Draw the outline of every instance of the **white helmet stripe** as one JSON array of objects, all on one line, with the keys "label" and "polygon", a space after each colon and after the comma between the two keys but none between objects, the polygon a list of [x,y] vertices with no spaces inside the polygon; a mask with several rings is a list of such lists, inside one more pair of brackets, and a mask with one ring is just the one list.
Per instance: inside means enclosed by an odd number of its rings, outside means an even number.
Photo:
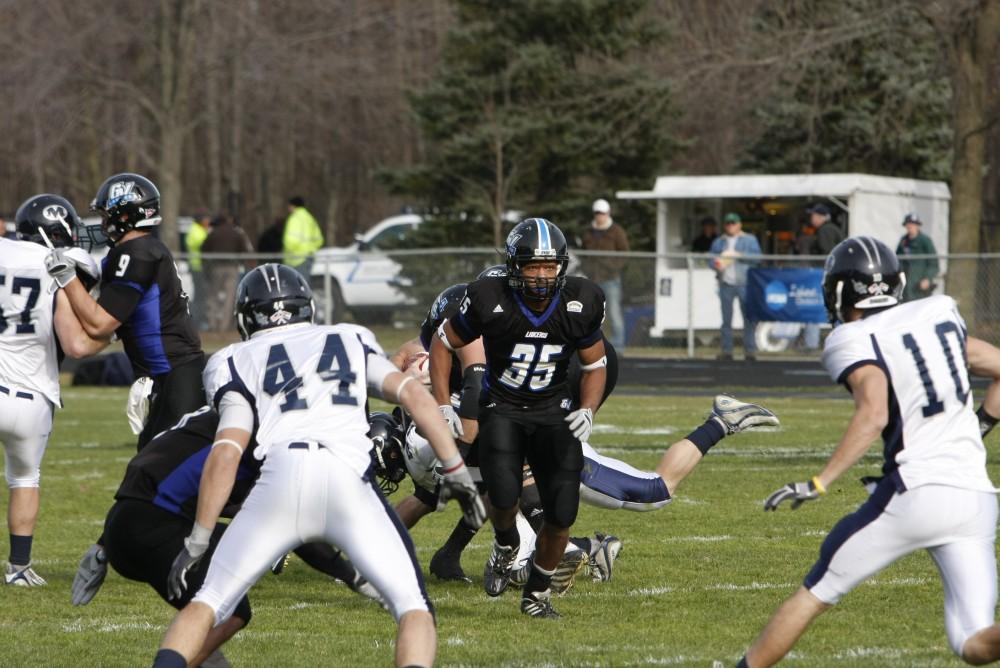
[{"label": "white helmet stripe", "polygon": [[867,247],[864,242],[865,237],[856,237],[855,240],[857,244],[861,247],[865,254],[867,258],[869,265],[874,265],[873,257],[872,257],[871,253]]}]

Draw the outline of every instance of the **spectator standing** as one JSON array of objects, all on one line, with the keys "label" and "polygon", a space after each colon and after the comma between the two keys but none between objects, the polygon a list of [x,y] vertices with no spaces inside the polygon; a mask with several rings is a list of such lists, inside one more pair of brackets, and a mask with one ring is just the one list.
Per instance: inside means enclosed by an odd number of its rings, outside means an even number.
[{"label": "spectator standing", "polygon": [[258,253],[266,253],[273,254],[274,257],[262,258],[261,262],[266,263],[270,262],[277,263],[281,263],[281,255],[283,248],[283,238],[285,219],[281,218],[277,218],[258,236],[257,249]]},{"label": "spectator standing", "polygon": [[717,274],[722,317],[721,336],[721,352],[717,359],[728,361],[733,360],[733,342],[732,329],[733,301],[738,300],[744,321],[743,336],[745,359],[749,361],[756,361],[756,347],[755,338],[756,322],[751,319],[747,312],[746,303],[747,274],[752,257],[762,255],[758,240],[754,235],[743,232],[740,215],[731,211],[725,215],[723,222],[723,235],[715,239],[710,248],[710,253],[717,256],[710,261]]},{"label": "spectator standing", "polygon": [[[795,239],[795,254],[807,256],[812,254],[814,245],[816,241],[816,228],[812,225],[811,220],[803,223]],[[814,322],[804,323],[803,336],[803,349],[807,351],[818,351],[820,343],[820,324]],[[804,263],[804,267],[815,268],[821,268],[821,265],[814,263]]]},{"label": "spectator standing", "polygon": [[705,217],[700,220],[701,230],[701,234],[693,240],[691,247],[691,251],[695,253],[708,253],[714,241],[718,236],[717,222],[714,217]]},{"label": "spectator standing", "polygon": [[283,233],[283,264],[294,268],[309,281],[311,276],[313,257],[316,251],[323,246],[323,234],[315,218],[305,207],[304,199],[299,196],[294,196],[288,200],[288,208],[289,214],[286,220]]},{"label": "spectator standing", "polygon": [[[619,352],[625,348],[625,331],[622,304],[622,294],[621,273],[627,261],[623,256],[604,256],[588,258],[585,266],[588,277],[602,288],[606,302],[606,312],[611,328],[610,342]],[[591,224],[582,235],[582,246],[584,250],[623,253],[629,250],[628,236],[623,227],[612,220],[609,202],[603,199],[596,199],[592,206],[593,218]]]},{"label": "spectator standing", "polygon": [[811,255],[827,256],[845,237],[843,230],[837,224],[832,222],[830,209],[820,202],[809,209],[810,219],[810,224],[817,231],[812,240]]},{"label": "spectator standing", "polygon": [[[215,331],[228,331],[233,323],[236,287],[243,273],[243,266],[238,258],[206,260],[208,276],[210,283],[212,300],[209,306],[210,328]],[[201,248],[206,253],[240,254],[253,252],[252,244],[243,230],[235,224],[235,220],[231,216],[221,215],[212,220],[212,228]]]},{"label": "spectator standing", "polygon": [[900,260],[901,268],[905,273],[906,281],[903,297],[905,301],[912,301],[930,296],[935,286],[934,281],[939,271],[939,265],[936,257],[930,258],[910,259],[906,256],[913,255],[936,255],[937,251],[930,237],[922,233],[922,222],[915,213],[909,213],[904,217],[903,224],[907,232],[901,239],[895,251]]},{"label": "spectator standing", "polygon": [[188,255],[188,261],[193,283],[194,293],[190,303],[192,317],[200,330],[204,331],[208,328],[206,307],[209,288],[203,268],[201,253],[202,246],[209,233],[211,218],[207,213],[201,213],[195,217],[194,221],[185,236],[185,245]]}]

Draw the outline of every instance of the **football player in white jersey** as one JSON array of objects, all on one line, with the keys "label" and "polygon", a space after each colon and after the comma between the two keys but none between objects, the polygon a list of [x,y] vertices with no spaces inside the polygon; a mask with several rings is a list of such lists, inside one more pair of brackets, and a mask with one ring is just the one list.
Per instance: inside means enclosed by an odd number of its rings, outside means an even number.
[{"label": "football player in white jersey", "polygon": [[[64,294],[55,291],[55,284],[45,270],[44,261],[51,247],[69,248],[73,245],[79,219],[70,202],[57,195],[41,194],[28,199],[19,208],[15,217],[18,240],[0,238],[0,438],[5,452],[5,475],[10,494],[7,516],[10,539],[10,552],[4,575],[4,584],[24,586],[44,585],[46,581],[34,572],[30,562],[32,542],[39,509],[40,465],[51,429],[54,410],[60,403],[58,370],[60,349],[74,358],[96,353],[104,344],[89,338],[77,321]],[[78,267],[85,267],[91,283],[99,271],[93,261],[79,249]]]},{"label": "football player in white jersey", "polygon": [[387,361],[370,330],[355,325],[313,326],[313,301],[307,282],[293,268],[269,263],[249,272],[237,288],[237,325],[244,340],[213,355],[204,375],[206,393],[220,414],[219,430],[202,474],[195,525],[171,571],[169,587],[182,592],[186,573],[205,553],[209,537],[231,488],[240,458],[256,431],[255,457],[263,462],[260,477],[217,547],[200,590],[169,628],[153,666],[166,668],[187,666],[201,649],[210,629],[228,618],[237,602],[277,559],[304,542],[321,541],[336,545],[349,556],[361,574],[379,590],[399,624],[395,655],[397,666],[431,666],[437,649],[433,616],[412,542],[378,488],[371,464],[366,385],[384,398],[402,403],[434,445],[441,462],[445,492],[457,497],[469,521],[481,526],[486,513],[463,461],[430,393]]},{"label": "football player in white jersey", "polygon": [[993,623],[998,591],[994,542],[998,512],[996,492],[985,470],[986,455],[970,389],[969,372],[994,379],[986,396],[994,411],[1000,384],[1000,349],[970,336],[952,298],[941,295],[899,305],[905,280],[896,257],[884,244],[866,236],[843,240],[827,258],[823,285],[825,305],[836,327],[826,341],[822,362],[835,382],[844,383],[853,396],[856,411],[826,466],[808,481],[787,484],[768,497],[764,510],[776,510],[786,499],[794,509],[823,495],[828,487],[860,459],[880,433],[884,442],[884,473],[861,508],[839,521],[823,542],[818,559],[799,590],[781,605],[738,666],[770,666],[784,657],[813,620],[861,583],[902,557],[923,547],[935,561],[943,581],[945,628],[951,649],[966,662],[979,665],[1000,658],[1000,625]]}]

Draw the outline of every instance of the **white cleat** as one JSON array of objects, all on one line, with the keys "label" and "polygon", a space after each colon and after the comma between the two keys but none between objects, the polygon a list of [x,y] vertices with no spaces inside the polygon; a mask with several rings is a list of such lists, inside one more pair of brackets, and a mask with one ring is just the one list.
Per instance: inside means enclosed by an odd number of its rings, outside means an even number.
[{"label": "white cleat", "polygon": [[773,412],[759,405],[741,401],[726,395],[717,395],[714,400],[711,415],[725,429],[727,434],[733,434],[757,427],[768,426],[779,426],[780,422]]},{"label": "white cleat", "polygon": [[47,584],[45,580],[36,573],[35,573],[30,564],[23,566],[18,566],[8,563],[5,572],[5,584],[7,585],[28,587],[43,586]]}]

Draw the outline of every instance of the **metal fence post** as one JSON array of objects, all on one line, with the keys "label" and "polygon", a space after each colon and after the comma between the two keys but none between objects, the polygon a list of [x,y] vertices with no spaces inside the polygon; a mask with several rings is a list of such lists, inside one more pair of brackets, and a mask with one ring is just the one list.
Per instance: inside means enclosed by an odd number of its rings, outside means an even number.
[{"label": "metal fence post", "polygon": [[693,296],[694,290],[694,265],[691,254],[686,254],[687,272],[687,346],[688,358],[694,358],[695,354],[694,345],[694,300]]},{"label": "metal fence post", "polygon": [[333,319],[332,280],[330,268],[330,262],[329,258],[324,258],[323,273],[324,297],[324,324],[329,325],[333,324]]}]

